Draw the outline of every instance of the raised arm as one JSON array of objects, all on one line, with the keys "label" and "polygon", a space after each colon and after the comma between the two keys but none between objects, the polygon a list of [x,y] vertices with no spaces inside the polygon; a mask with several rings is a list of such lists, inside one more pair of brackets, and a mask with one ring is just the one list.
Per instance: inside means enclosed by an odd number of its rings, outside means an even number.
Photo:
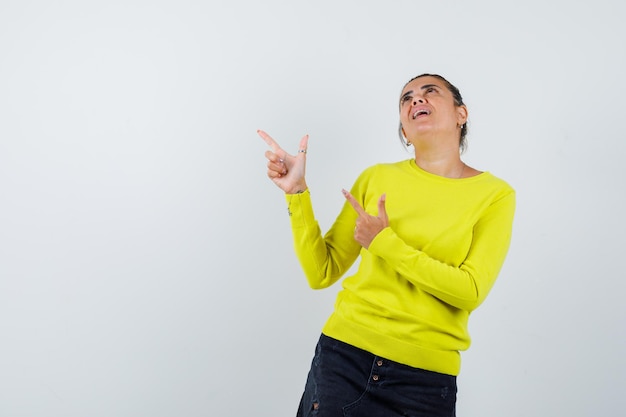
[{"label": "raised arm", "polygon": [[[288,206],[294,242],[294,249],[311,288],[318,289],[328,287],[338,280],[353,263],[358,255],[359,245],[355,242],[351,233],[336,233],[339,228],[337,221],[331,232],[323,236],[319,225],[314,216],[310,195],[305,179],[306,152],[308,141],[308,134],[301,138],[297,155],[291,155],[282,149],[275,140],[266,133],[260,130],[257,132],[270,147],[271,151],[266,151],[265,155],[268,160],[267,169],[267,175],[277,186],[285,192]],[[350,230],[354,227],[354,220],[350,219]]]}]

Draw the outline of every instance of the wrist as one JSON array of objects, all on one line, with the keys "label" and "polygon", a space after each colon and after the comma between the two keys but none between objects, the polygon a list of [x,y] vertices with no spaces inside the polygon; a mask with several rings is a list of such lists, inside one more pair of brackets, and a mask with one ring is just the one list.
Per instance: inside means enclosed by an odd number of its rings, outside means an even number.
[{"label": "wrist", "polygon": [[298,184],[291,188],[285,191],[286,194],[299,194],[305,192],[308,188],[306,183],[300,183],[302,184]]}]

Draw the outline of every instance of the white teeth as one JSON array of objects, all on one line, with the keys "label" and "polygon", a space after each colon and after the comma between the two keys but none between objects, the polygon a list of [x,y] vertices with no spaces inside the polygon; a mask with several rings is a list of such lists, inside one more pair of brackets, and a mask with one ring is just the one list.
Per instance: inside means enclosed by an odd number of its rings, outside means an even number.
[{"label": "white teeth", "polygon": [[419,110],[414,113],[413,112],[412,118],[414,119],[420,115],[425,114],[427,115],[431,113],[427,110],[423,109],[421,110]]}]

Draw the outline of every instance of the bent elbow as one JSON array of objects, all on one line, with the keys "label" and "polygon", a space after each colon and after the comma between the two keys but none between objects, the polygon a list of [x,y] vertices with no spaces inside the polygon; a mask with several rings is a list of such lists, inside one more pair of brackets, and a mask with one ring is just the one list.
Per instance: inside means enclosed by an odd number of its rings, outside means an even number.
[{"label": "bent elbow", "polygon": [[338,279],[338,277],[334,277],[324,276],[314,275],[316,276],[307,276],[307,281],[310,288],[314,290],[319,290],[327,288],[334,284]]},{"label": "bent elbow", "polygon": [[459,300],[459,304],[457,307],[461,308],[466,311],[471,312],[475,310],[483,303],[487,296],[489,292],[489,288],[482,288],[477,284],[475,279],[472,279],[471,287],[468,291],[465,297],[461,300]]}]

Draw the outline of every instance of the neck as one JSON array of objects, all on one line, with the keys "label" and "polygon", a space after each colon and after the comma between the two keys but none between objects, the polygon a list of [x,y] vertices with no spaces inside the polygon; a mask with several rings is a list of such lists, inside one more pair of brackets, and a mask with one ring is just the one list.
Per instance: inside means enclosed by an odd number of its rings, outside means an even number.
[{"label": "neck", "polygon": [[466,165],[461,160],[458,151],[454,152],[446,152],[436,153],[432,152],[428,153],[418,152],[416,149],[415,158],[416,164],[422,169],[435,175],[448,178],[460,178],[464,175]]}]

